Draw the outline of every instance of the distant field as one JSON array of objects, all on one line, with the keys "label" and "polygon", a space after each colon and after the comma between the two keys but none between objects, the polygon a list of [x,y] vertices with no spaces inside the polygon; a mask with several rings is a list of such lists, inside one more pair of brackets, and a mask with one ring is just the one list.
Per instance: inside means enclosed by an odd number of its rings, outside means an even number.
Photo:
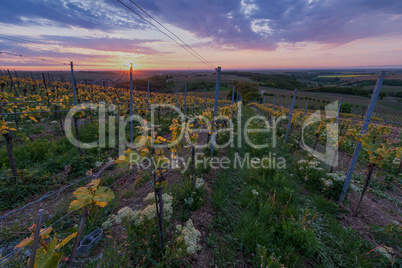
[{"label": "distant field", "polygon": [[[392,86],[382,85],[381,87],[381,91],[384,92],[397,92],[402,91],[402,86]],[[373,89],[373,86],[366,86],[363,88],[371,90]]]},{"label": "distant field", "polygon": [[[308,102],[315,105],[317,109],[322,105],[326,105],[321,100],[328,100],[332,102],[338,100],[338,101],[342,98],[344,102],[352,104],[353,106],[358,105],[359,107],[353,107],[353,113],[360,115],[362,112],[363,106],[365,110],[370,102],[370,98],[352,95],[347,95],[334,93],[316,92],[298,91],[297,94],[298,98],[295,104],[298,108],[304,108],[306,103],[305,97],[313,99]],[[376,116],[391,121],[402,122],[402,113],[401,104],[394,98],[385,98],[385,99],[377,101],[374,114]],[[280,96],[286,96],[284,97],[276,97],[276,104],[288,107],[292,101],[293,91],[288,90],[263,87],[258,87],[266,92]],[[266,103],[272,103],[274,96],[265,96]]]},{"label": "distant field", "polygon": [[346,78],[363,77],[373,77],[378,75],[324,75],[322,76],[318,76],[318,78],[335,78],[337,77],[342,78]]}]

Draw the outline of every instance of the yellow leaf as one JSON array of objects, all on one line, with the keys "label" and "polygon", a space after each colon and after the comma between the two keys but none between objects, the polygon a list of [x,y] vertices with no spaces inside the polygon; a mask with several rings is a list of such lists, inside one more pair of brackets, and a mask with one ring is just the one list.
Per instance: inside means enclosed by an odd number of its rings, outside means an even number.
[{"label": "yellow leaf", "polygon": [[[101,179],[97,179],[97,180],[92,181],[89,185],[93,187],[95,187],[99,186],[99,185],[101,181]],[[92,169],[91,170],[92,172]]]},{"label": "yellow leaf", "polygon": [[[22,248],[26,246],[32,245],[34,239],[34,235],[29,236],[31,237],[26,238],[19,243],[19,244],[14,247],[16,248]],[[41,229],[41,233],[40,234],[42,237],[42,239],[46,239],[49,235],[52,230],[53,230],[52,227],[47,228],[49,229]]]},{"label": "yellow leaf", "polygon": [[79,187],[73,194],[76,196],[77,200],[72,201],[70,204],[69,209],[70,211],[74,211],[79,209],[91,203],[91,201],[92,195],[90,190],[89,190],[85,187]]},{"label": "yellow leaf", "polygon": [[77,232],[74,233],[70,235],[66,238],[59,244],[56,247],[56,249],[58,249],[65,246],[69,241],[77,236]]},{"label": "yellow leaf", "polygon": [[162,142],[166,142],[166,139],[160,136],[158,136],[157,139],[158,140]]},{"label": "yellow leaf", "polygon": [[14,247],[15,248],[22,248],[26,246],[32,245],[34,237],[32,236],[27,238],[26,238],[19,243],[19,244]]},{"label": "yellow leaf", "polygon": [[107,204],[107,202],[96,201],[95,204],[96,205],[102,207],[102,208],[106,206]]}]

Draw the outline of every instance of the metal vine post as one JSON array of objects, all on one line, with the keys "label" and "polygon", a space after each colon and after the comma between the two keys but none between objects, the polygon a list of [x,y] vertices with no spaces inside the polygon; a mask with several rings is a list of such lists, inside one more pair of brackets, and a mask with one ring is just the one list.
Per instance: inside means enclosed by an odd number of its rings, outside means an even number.
[{"label": "metal vine post", "polygon": [[[385,71],[381,71],[376,83],[366,114],[360,134],[364,134],[367,130],[370,123],[372,114],[374,110],[376,102],[378,98],[381,88],[384,79]],[[356,145],[354,153],[350,163],[346,177],[341,194],[339,200],[340,204],[344,201],[354,170],[362,145],[363,144],[359,141]]]}]

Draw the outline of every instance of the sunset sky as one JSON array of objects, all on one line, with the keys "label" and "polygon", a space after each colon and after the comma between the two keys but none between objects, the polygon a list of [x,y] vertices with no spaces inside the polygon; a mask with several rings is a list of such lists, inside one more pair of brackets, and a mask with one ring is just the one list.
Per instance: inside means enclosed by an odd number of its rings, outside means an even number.
[{"label": "sunset sky", "polygon": [[[215,66],[222,66],[222,69],[272,69],[370,67],[402,67],[402,1],[394,0],[222,0],[132,0],[188,44],[196,51]],[[77,70],[124,70],[133,62],[135,69],[211,69],[125,7],[116,0],[2,0],[0,22],[0,69],[33,70],[68,70],[69,66],[62,64],[74,61]],[[145,16],[130,0],[121,0],[126,5]],[[12,55],[19,54],[26,57]]]}]

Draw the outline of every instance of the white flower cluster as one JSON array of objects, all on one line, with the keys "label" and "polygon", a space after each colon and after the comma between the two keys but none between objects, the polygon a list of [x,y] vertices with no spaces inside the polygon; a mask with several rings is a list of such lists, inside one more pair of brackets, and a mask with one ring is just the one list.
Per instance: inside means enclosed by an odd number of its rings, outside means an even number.
[{"label": "white flower cluster", "polygon": [[333,185],[333,181],[329,179],[327,180],[323,178],[321,178],[321,180],[324,184],[326,187],[331,187]]},{"label": "white flower cluster", "polygon": [[185,199],[184,198],[184,203],[189,206],[191,207],[192,206],[194,202],[194,198],[190,196],[191,197],[189,197]]},{"label": "white flower cluster", "polygon": [[395,157],[392,163],[395,165],[400,165],[401,161],[401,159],[400,159],[396,157]]},{"label": "white flower cluster", "polygon": [[102,224],[102,228],[106,228],[104,229],[110,228],[113,224],[113,222],[118,223],[116,224],[121,224],[123,220],[126,220],[130,222],[134,222],[135,226],[140,224],[139,212],[141,211],[135,211],[133,210],[129,207],[124,207],[118,211],[117,215],[110,215],[106,221]]},{"label": "white flower cluster", "polygon": [[128,207],[124,207],[118,211],[118,213],[115,219],[116,223],[121,224],[123,219],[126,219],[127,221],[134,222],[137,224],[135,225],[139,225],[139,215],[138,211],[135,211]]},{"label": "white flower cluster", "polygon": [[[150,192],[147,196],[143,201],[149,204],[142,212],[140,216],[140,222],[143,222],[144,219],[153,220],[151,219],[156,218],[156,212],[155,197],[154,192]],[[162,199],[164,203],[164,220],[170,220],[171,217],[173,213],[173,204],[172,206],[173,201],[173,197],[165,193],[165,194],[162,195]]]},{"label": "white flower cluster", "polygon": [[179,225],[176,226],[176,229],[179,234],[177,238],[178,245],[177,250],[177,254],[183,256],[181,255],[193,254],[198,251],[202,248],[198,243],[200,239],[201,234],[200,233],[193,225],[193,223],[191,219],[185,223],[185,226]]},{"label": "white flower cluster", "polygon": [[204,185],[205,184],[203,179],[202,178],[198,178],[197,177],[196,182],[195,188],[198,189],[202,188]]},{"label": "white flower cluster", "polygon": [[344,182],[346,178],[347,177],[343,174],[335,173],[327,173],[326,175],[333,181],[337,181]]},{"label": "white flower cluster", "polygon": [[[136,210],[138,211],[133,210],[129,207],[124,207],[118,211],[117,215],[110,215],[108,219],[102,224],[102,228],[108,228],[112,226],[113,222],[116,222],[117,224],[121,224],[123,220],[128,220],[126,221],[133,222],[137,227],[145,221],[143,220],[151,220],[156,218],[156,212],[155,197],[153,192],[148,194],[144,201],[149,204],[142,210]],[[173,197],[167,194],[163,194],[162,198],[164,202],[164,220],[170,220],[173,213],[173,208],[172,204],[173,200]]]},{"label": "white flower cluster", "polygon": [[349,187],[350,187],[350,189],[354,192],[360,193],[361,189],[355,185],[351,183]]},{"label": "white flower cluster", "polygon": [[320,171],[324,169],[322,167],[318,167],[319,162],[315,161],[311,161],[302,159],[303,160],[300,160],[296,163],[300,165],[299,168],[300,169],[311,169],[318,170]]},{"label": "white flower cluster", "polygon": [[326,174],[328,179],[322,178],[321,179],[321,180],[327,188],[333,186],[334,182],[344,182],[346,178],[347,177],[343,174],[335,173],[328,173]]},{"label": "white flower cluster", "polygon": [[254,196],[258,196],[259,194],[259,192],[254,189],[253,188],[252,193]]},{"label": "white flower cluster", "polygon": [[393,255],[395,254],[392,249],[392,248],[385,246],[383,246],[378,248],[375,250],[390,260],[393,261]]},{"label": "white flower cluster", "polygon": [[111,227],[112,227],[113,221],[115,220],[115,216],[114,215],[110,215],[106,221],[102,223],[102,226],[100,226],[104,229],[107,229]]},{"label": "white flower cluster", "polygon": [[99,161],[97,162],[95,162],[95,167],[101,167],[103,164],[103,162]]},{"label": "white flower cluster", "polygon": [[[144,202],[151,204],[155,203],[155,196],[154,192],[150,192],[144,199]],[[170,205],[173,201],[173,197],[166,193],[164,194],[162,194],[162,199],[165,204],[169,203]]]}]

